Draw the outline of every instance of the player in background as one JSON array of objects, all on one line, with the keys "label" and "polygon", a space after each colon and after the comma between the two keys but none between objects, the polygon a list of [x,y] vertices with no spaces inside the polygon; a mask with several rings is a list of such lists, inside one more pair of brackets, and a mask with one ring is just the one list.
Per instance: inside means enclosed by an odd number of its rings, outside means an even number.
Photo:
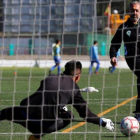
[{"label": "player in background", "polygon": [[[116,67],[117,66],[113,66],[109,67],[109,69],[110,73],[113,73],[115,71]],[[120,49],[119,49],[116,56],[117,61],[118,63],[118,57],[120,57]]]},{"label": "player in background", "polygon": [[135,111],[133,113],[135,114],[135,118],[140,122],[140,18],[140,3],[137,1],[132,1],[130,4],[130,17],[127,21],[120,25],[115,34],[111,42],[110,53],[111,62],[112,66],[117,66],[117,60],[116,56],[117,52],[121,46],[122,40],[124,43],[125,55],[125,59],[129,67],[137,77],[137,94],[138,94],[137,98]]},{"label": "player in background", "polygon": [[54,56],[54,51],[53,50],[56,45],[56,43],[53,43],[52,46],[52,56]]},{"label": "player in background", "polygon": [[74,116],[72,112],[67,110],[65,106],[66,105],[68,104],[72,105],[76,109],[79,114],[85,121],[102,126],[112,131],[114,130],[114,125],[110,119],[101,118],[91,112],[86,102],[83,98],[80,92],[83,91],[88,92],[92,92],[97,91],[95,92],[99,91],[93,87],[89,87],[81,89],[80,90],[77,84],[77,83],[80,79],[81,74],[82,70],[82,66],[81,62],[77,61],[68,61],[65,66],[65,70],[61,76],[51,75],[41,81],[40,87],[38,89],[34,94],[28,97],[21,101],[20,106],[17,106],[4,109],[0,112],[0,121],[7,120],[17,123],[28,129],[33,135],[29,136],[29,140],[40,140],[40,138],[46,134],[57,131],[65,127],[69,124],[71,123],[74,118]]},{"label": "player in background", "polygon": [[60,47],[61,41],[60,40],[56,40],[56,44],[53,48],[53,56],[55,64],[50,70],[49,73],[51,73],[57,66],[58,68],[58,75],[62,74],[61,73],[61,69],[60,65],[61,61],[60,51]]},{"label": "player in background", "polygon": [[94,41],[94,45],[90,48],[90,53],[89,51],[90,57],[90,61],[91,63],[89,69],[89,73],[91,76],[92,72],[92,68],[94,63],[97,63],[97,65],[94,73],[97,74],[98,74],[98,71],[100,67],[100,63],[98,57],[98,42],[96,41]]}]

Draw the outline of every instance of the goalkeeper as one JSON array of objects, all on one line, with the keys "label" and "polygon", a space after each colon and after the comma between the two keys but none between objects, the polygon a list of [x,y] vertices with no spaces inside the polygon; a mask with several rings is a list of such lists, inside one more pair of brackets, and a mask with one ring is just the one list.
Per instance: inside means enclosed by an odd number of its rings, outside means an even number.
[{"label": "goalkeeper", "polygon": [[91,92],[95,91],[98,92],[98,90],[93,87],[89,87],[81,89],[80,90],[77,84],[77,83],[80,79],[82,68],[82,64],[78,61],[68,61],[65,66],[65,70],[61,76],[51,75],[46,78],[47,79],[42,80],[40,86],[36,92],[32,95],[28,97],[21,101],[20,106],[7,108],[0,111],[0,121],[4,120],[8,120],[21,125],[26,128],[34,135],[29,136],[29,140],[40,140],[41,137],[46,134],[57,131],[67,126],[74,118],[74,116],[70,110],[69,112],[65,106],[65,105],[69,104],[73,104],[74,107],[82,118],[86,121],[92,123],[97,124],[100,126],[106,127],[108,129],[112,131],[114,130],[114,125],[110,119],[101,118],[96,115],[90,111],[90,110],[87,106],[86,102],[81,95],[80,91]]}]

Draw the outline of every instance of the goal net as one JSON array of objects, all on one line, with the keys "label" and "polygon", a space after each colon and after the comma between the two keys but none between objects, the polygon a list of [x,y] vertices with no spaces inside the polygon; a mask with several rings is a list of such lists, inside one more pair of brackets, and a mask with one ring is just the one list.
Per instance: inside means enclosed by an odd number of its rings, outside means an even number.
[{"label": "goal net", "polygon": [[[25,98],[36,92],[40,84],[40,81],[47,77],[50,69],[55,63],[53,59],[53,49],[57,39],[61,41],[60,51],[61,59],[61,72],[63,72],[66,62],[73,60],[81,61],[83,68],[81,78],[78,84],[80,88],[89,87],[96,87],[100,92],[87,92],[81,93],[90,110],[99,116],[110,119],[115,123],[115,129],[113,133],[111,133],[104,128],[94,124],[85,122],[79,115],[73,106],[74,103],[67,105],[68,110],[72,111],[75,117],[68,126],[58,131],[46,135],[41,138],[43,140],[47,139],[52,140],[88,140],[95,139],[104,140],[121,138],[125,139],[121,132],[120,133],[119,123],[125,116],[133,116],[132,112],[135,110],[136,97],[137,93],[136,86],[136,77],[129,69],[124,59],[124,51],[123,42],[120,51],[120,56],[118,59],[118,65],[115,71],[111,74],[109,67],[111,67],[109,55],[109,51],[111,43],[111,40],[120,24],[126,21],[129,16],[129,4],[132,0],[1,0],[0,3],[0,81],[0,110],[10,107],[19,106],[21,101]],[[27,129],[18,124],[5,120],[0,122],[0,139],[5,140],[27,140],[32,133]],[[92,67],[93,74],[89,74],[90,58],[90,48],[96,39],[98,42],[98,53],[100,64],[99,74],[93,72],[96,70],[96,64]],[[52,73],[57,74],[57,67]],[[135,136],[136,139],[139,136]]]}]

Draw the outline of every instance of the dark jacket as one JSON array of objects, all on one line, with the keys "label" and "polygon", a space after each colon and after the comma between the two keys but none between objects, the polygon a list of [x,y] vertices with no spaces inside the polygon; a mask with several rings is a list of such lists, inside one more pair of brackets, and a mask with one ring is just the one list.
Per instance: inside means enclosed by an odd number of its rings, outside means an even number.
[{"label": "dark jacket", "polygon": [[140,29],[139,24],[140,26],[140,22],[139,20],[138,24],[133,24],[131,20],[129,18],[127,21],[120,25],[116,32],[116,33],[113,38],[111,42],[110,53],[110,58],[115,57],[116,57],[117,53],[117,52],[121,46],[122,41],[124,42],[125,56],[125,57],[129,56],[133,56],[140,55]]},{"label": "dark jacket", "polygon": [[94,124],[99,124],[100,122],[100,118],[90,111],[88,107],[86,102],[81,95],[78,85],[73,81],[70,77],[63,74],[64,75],[58,76],[54,76],[56,75],[49,76],[45,79],[41,81],[40,87],[38,89],[34,94],[23,100],[22,100],[20,105],[23,106],[27,106],[29,109],[29,114],[33,115],[31,116],[36,116],[36,119],[52,119],[54,120],[59,117],[62,107],[68,104],[72,104],[74,107],[78,112],[80,116],[81,117],[85,119],[89,122],[96,123]]}]

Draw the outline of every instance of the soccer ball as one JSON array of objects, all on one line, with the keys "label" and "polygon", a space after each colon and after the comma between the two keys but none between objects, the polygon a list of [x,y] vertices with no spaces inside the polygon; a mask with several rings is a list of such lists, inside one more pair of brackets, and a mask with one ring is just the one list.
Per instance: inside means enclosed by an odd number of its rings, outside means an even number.
[{"label": "soccer ball", "polygon": [[136,118],[129,116],[124,118],[123,118],[121,122],[120,123],[120,129],[123,134],[127,136],[131,136],[137,133],[139,129],[139,123]]}]

